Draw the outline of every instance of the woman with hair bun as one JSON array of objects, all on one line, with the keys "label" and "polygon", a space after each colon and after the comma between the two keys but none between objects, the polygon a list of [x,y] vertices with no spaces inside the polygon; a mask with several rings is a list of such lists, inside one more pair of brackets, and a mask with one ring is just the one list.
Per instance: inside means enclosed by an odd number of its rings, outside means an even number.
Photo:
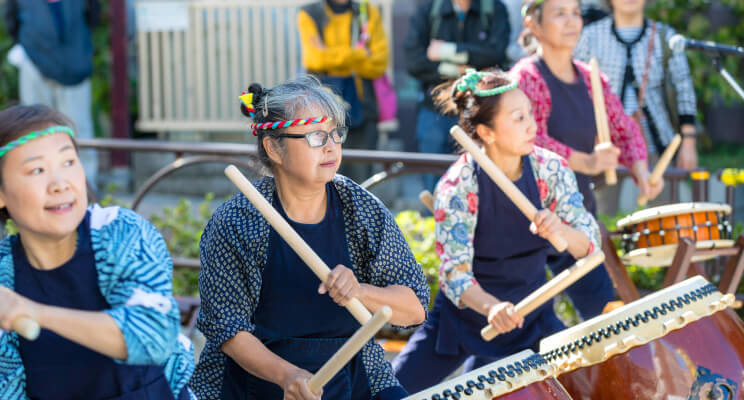
[{"label": "woman with hair bun", "polygon": [[[207,224],[200,243],[201,270],[198,282],[202,304],[197,325],[208,339],[190,386],[200,399],[320,399],[322,395],[311,393],[307,386],[307,379],[328,360],[361,325],[342,306],[355,296],[373,313],[384,305],[392,307],[391,323],[404,326],[418,325],[424,321],[430,291],[423,273],[390,213],[378,199],[349,179],[336,174],[342,159],[341,148],[347,134],[345,112],[339,98],[312,77],[304,77],[267,90],[255,83],[240,97],[242,112],[252,120],[251,127],[258,140],[259,158],[273,176],[260,179],[253,184],[310,246],[332,270],[326,282],[322,284],[292,249],[274,230],[243,194],[238,194],[221,206]],[[371,340],[323,389],[322,399],[399,399],[407,395],[395,378],[380,346]]]},{"label": "woman with hair bun", "polygon": [[[397,377],[408,391],[417,392],[439,382],[466,361],[465,372],[531,347],[535,352],[540,339],[564,328],[548,302],[524,318],[515,313],[514,305],[546,282],[545,266],[550,244],[546,239],[557,232],[568,241],[568,253],[577,258],[585,257],[600,245],[597,223],[583,206],[574,175],[563,158],[549,151],[535,146],[536,128],[529,99],[503,72],[479,72],[471,70],[457,81],[440,85],[437,101],[444,111],[459,114],[460,126],[482,147],[487,155],[539,210],[531,230],[529,221],[469,154],[465,153],[453,164],[437,184],[435,194],[436,249],[440,259],[440,289],[426,323],[415,332],[400,355],[393,362]],[[484,342],[479,331],[489,322],[501,335],[490,342]]]}]

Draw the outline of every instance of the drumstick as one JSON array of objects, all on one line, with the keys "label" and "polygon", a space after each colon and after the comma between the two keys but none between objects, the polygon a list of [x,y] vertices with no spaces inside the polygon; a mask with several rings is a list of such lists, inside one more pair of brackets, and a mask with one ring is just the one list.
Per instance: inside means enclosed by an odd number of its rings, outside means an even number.
[{"label": "drumstick", "polygon": [[[323,282],[325,282],[330,271],[329,267],[322,260],[287,222],[234,165],[230,165],[225,169],[225,173],[230,180],[234,183],[277,232],[293,249],[298,255]],[[370,313],[357,298],[352,298],[345,307],[355,318],[361,324],[365,324],[371,317]]]},{"label": "drumstick", "polygon": [[[601,146],[604,143],[611,143],[604,98],[598,62],[596,58],[590,59],[590,78],[595,116],[595,120],[597,128],[598,141]],[[615,185],[617,181],[616,173],[614,169],[609,169],[605,171],[605,181],[607,185]]]},{"label": "drumstick", "polygon": [[[604,260],[604,253],[600,250],[596,250],[590,255],[579,260],[572,266],[559,274],[518,303],[515,307],[516,313],[524,317],[564,290],[592,270]],[[499,334],[493,326],[489,324],[481,330],[481,336],[486,341],[490,341]]]},{"label": "drumstick", "polygon": [[434,213],[434,202],[432,194],[427,190],[423,190],[425,191],[420,192],[419,197],[420,201],[433,213]]},{"label": "drumstick", "polygon": [[[530,221],[534,221],[536,215],[538,211],[534,206],[514,184],[503,173],[498,167],[458,125],[454,125],[450,130],[450,133],[461,146],[472,155],[478,163],[496,184]],[[560,252],[564,251],[567,247],[567,242],[558,234],[554,234],[548,239],[553,246]]]},{"label": "drumstick", "polygon": [[[659,159],[652,172],[649,179],[649,185],[652,186],[656,185],[662,177],[665,170],[679,147],[681,143],[681,135],[676,134]],[[638,206],[645,206],[648,200],[641,193],[637,199]]]},{"label": "drumstick", "polygon": [[40,327],[38,323],[32,319],[25,317],[19,317],[13,321],[12,325],[12,329],[16,332],[21,336],[30,341],[34,340],[39,337],[40,331]]},{"label": "drumstick", "polygon": [[383,306],[374,315],[371,319],[355,332],[333,356],[308,380],[308,387],[314,393],[318,393],[322,387],[336,375],[360,350],[383,326],[390,318],[392,314],[392,310],[387,306]]}]

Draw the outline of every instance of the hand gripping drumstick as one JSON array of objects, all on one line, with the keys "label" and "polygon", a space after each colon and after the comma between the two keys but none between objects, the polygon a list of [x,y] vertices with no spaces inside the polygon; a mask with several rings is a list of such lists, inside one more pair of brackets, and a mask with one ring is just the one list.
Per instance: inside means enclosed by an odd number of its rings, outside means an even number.
[{"label": "hand gripping drumstick", "polygon": [[370,320],[354,333],[334,355],[308,380],[308,387],[314,393],[318,393],[322,387],[346,365],[359,351],[382,327],[390,318],[392,314],[392,310],[387,306],[383,306]]},{"label": "hand gripping drumstick", "polygon": [[419,197],[420,201],[433,213],[434,213],[434,202],[432,194],[427,190],[423,190],[425,191],[420,192]]},{"label": "hand gripping drumstick", "polygon": [[[534,221],[537,210],[534,206],[524,195],[503,173],[498,167],[458,125],[454,125],[450,130],[450,133],[463,148],[468,151],[496,184],[530,221]],[[563,252],[567,247],[567,243],[564,238],[557,234],[555,234],[548,239],[559,252]]]},{"label": "hand gripping drumstick", "polygon": [[39,337],[40,332],[40,328],[39,324],[35,321],[27,317],[19,317],[13,321],[12,325],[12,329],[16,332],[21,336],[30,341],[34,340]]},{"label": "hand gripping drumstick", "polygon": [[[608,146],[611,142],[603,92],[600,76],[599,66],[596,58],[590,59],[590,79],[592,91],[592,97],[594,108],[598,140],[600,146]],[[607,185],[616,185],[617,179],[615,170],[605,170],[605,181]]]},{"label": "hand gripping drumstick", "polygon": [[[516,313],[524,317],[528,314],[536,309],[571,285],[592,270],[604,260],[604,253],[600,250],[596,250],[590,255],[579,260],[572,266],[559,274],[518,303],[515,307]],[[499,334],[493,326],[489,324],[481,330],[481,336],[486,341],[490,341]]]},{"label": "hand gripping drumstick", "polygon": [[[650,186],[656,185],[662,177],[665,170],[679,147],[681,143],[681,135],[676,134],[659,159],[650,176],[649,181]],[[645,206],[648,200],[641,194],[637,197],[637,202],[639,206]]]},{"label": "hand gripping drumstick", "polygon": [[[319,277],[322,282],[325,282],[330,271],[329,267],[325,264],[322,260],[296,232],[287,222],[234,165],[230,165],[225,170],[226,176],[233,182],[264,217],[277,232],[293,249],[315,274]],[[352,298],[345,306],[358,322],[363,325],[372,317],[370,313],[357,298]]]}]

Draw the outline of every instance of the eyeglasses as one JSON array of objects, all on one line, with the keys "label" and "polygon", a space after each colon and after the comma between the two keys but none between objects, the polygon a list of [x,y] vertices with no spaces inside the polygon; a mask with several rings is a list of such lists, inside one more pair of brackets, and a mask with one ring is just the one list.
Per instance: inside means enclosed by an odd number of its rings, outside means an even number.
[{"label": "eyeglasses", "polygon": [[296,138],[305,138],[308,144],[311,148],[315,148],[325,146],[329,137],[330,137],[333,143],[340,144],[344,143],[348,135],[348,127],[336,127],[329,132],[321,130],[313,131],[302,134],[294,134],[284,133],[276,135],[277,137]]}]

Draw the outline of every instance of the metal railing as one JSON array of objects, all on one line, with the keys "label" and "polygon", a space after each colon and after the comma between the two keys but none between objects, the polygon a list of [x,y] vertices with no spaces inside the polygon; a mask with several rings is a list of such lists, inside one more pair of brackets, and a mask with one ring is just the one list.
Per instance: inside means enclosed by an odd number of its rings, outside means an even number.
[{"label": "metal railing", "polygon": [[[78,145],[82,148],[88,148],[103,151],[148,152],[167,153],[175,154],[175,160],[165,165],[147,179],[137,191],[132,206],[135,211],[142,200],[156,184],[178,170],[200,164],[209,163],[230,163],[237,164],[256,173],[261,169],[257,161],[257,147],[253,144],[227,143],[183,143],[168,141],[120,139],[78,139]],[[432,154],[345,149],[344,154],[344,162],[378,164],[383,166],[383,170],[366,180],[362,185],[369,188],[393,178],[412,173],[443,173],[458,157],[454,155]],[[182,309],[182,320],[190,335],[194,332],[196,311],[200,306],[197,298],[179,298],[179,305]],[[201,267],[199,258],[172,257],[174,268],[199,270]],[[674,168],[666,169],[664,178],[674,186],[689,175],[686,171]],[[619,177],[629,176],[629,170],[620,167],[616,172]],[[672,189],[670,202],[678,202],[678,191]],[[602,174],[594,183],[598,186],[603,184]],[[733,202],[733,188],[729,197]],[[730,193],[727,186],[727,200]]]}]

